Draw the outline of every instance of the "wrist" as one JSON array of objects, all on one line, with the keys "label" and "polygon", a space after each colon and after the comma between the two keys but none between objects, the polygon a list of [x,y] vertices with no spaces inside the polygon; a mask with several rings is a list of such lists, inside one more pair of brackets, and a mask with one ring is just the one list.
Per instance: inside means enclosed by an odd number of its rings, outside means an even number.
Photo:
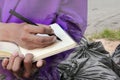
[{"label": "wrist", "polygon": [[7,35],[7,33],[5,29],[6,24],[4,23],[0,23],[0,41],[8,41],[9,37],[9,35]]},{"label": "wrist", "polygon": [[13,36],[11,36],[12,31],[10,29],[11,25],[10,27],[10,23],[5,24],[7,23],[0,23],[0,41],[8,41],[13,42],[14,40],[13,41]]}]

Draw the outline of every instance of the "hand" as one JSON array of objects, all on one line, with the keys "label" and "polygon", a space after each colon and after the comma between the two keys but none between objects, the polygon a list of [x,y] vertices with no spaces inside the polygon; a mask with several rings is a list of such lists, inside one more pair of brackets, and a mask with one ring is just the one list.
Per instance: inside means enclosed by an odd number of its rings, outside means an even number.
[{"label": "hand", "polygon": [[[20,55],[16,54],[12,55],[8,60],[7,58],[2,61],[2,66],[3,68],[8,70],[12,72],[17,78],[21,78],[19,77],[23,78],[21,77],[28,78],[29,78],[34,70],[39,68],[43,66],[44,62],[43,60],[39,60],[39,61],[35,63],[37,64],[33,64],[32,62],[33,56],[32,54],[26,54],[26,56],[24,57]],[[23,62],[23,66],[22,64]]]},{"label": "hand", "polygon": [[6,23],[8,24],[4,23],[0,23],[0,40],[6,41],[10,41],[15,43],[22,47],[29,49],[42,48],[48,46],[52,44],[56,41],[56,37],[54,36],[40,36],[36,35],[37,33],[44,34],[53,34],[53,31],[49,26],[45,25],[39,24],[39,26],[30,25],[25,23],[18,24],[16,23]]}]

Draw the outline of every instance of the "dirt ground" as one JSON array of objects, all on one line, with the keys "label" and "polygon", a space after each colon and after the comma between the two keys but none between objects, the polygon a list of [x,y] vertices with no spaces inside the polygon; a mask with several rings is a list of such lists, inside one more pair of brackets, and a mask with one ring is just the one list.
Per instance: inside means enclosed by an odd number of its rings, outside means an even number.
[{"label": "dirt ground", "polygon": [[105,48],[108,52],[110,52],[111,55],[115,50],[116,48],[120,43],[120,41],[112,41],[104,39],[97,39],[93,41],[101,41],[103,44]]}]

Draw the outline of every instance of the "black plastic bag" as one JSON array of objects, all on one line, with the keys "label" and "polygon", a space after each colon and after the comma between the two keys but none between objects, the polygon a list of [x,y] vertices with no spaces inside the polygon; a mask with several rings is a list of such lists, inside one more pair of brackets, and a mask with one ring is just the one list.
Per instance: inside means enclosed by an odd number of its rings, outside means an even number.
[{"label": "black plastic bag", "polygon": [[104,48],[101,42],[97,42],[89,43],[87,41],[83,40],[82,41],[78,47],[65,61],[61,62],[59,66],[58,65],[58,69],[60,73],[60,80],[120,80],[120,67],[112,60],[115,60],[111,58],[114,58],[109,55],[109,54]]},{"label": "black plastic bag", "polygon": [[113,59],[115,63],[119,66],[120,66],[120,46],[119,44],[112,56]]}]

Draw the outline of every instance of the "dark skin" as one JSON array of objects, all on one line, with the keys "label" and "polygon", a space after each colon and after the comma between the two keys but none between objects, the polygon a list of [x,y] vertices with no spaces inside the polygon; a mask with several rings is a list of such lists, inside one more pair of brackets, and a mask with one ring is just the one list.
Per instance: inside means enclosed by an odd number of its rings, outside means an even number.
[{"label": "dark skin", "polygon": [[[15,55],[10,55],[12,56],[8,59],[9,58],[5,58],[2,62],[2,65],[4,69],[6,69],[10,71],[17,77],[22,77],[29,78],[30,77],[32,73],[35,68],[39,68],[43,66],[44,62],[43,60],[40,60],[35,63],[32,62],[33,56],[32,54],[26,54],[25,57],[23,55],[13,54]],[[23,64],[23,65],[20,64],[24,63]],[[21,71],[21,75],[20,73]]]}]

